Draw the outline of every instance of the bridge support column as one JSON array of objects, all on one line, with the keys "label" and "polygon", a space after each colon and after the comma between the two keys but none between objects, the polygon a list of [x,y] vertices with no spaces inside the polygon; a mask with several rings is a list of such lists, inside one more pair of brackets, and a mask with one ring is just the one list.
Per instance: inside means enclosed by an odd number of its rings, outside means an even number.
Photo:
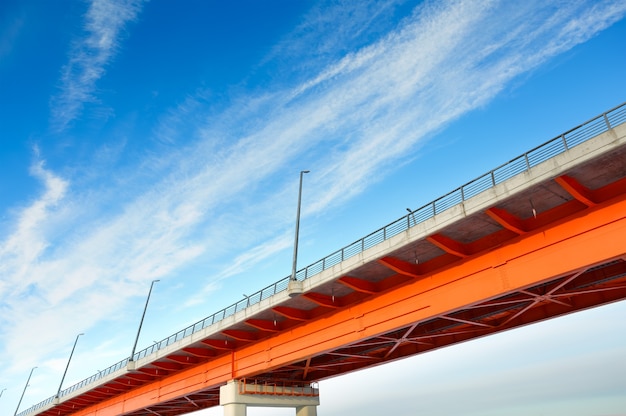
[{"label": "bridge support column", "polygon": [[264,383],[252,382],[245,380],[231,380],[228,384],[220,388],[220,403],[224,408],[224,416],[246,416],[246,410],[248,406],[255,407],[293,407],[296,411],[296,416],[316,416],[319,403],[319,390],[311,386],[285,386],[272,383]]},{"label": "bridge support column", "polygon": [[317,407],[315,406],[299,406],[301,407],[296,407],[296,416],[317,416]]},{"label": "bridge support column", "polygon": [[244,404],[234,403],[229,403],[231,404],[224,405],[224,416],[246,416],[247,408],[248,407]]}]

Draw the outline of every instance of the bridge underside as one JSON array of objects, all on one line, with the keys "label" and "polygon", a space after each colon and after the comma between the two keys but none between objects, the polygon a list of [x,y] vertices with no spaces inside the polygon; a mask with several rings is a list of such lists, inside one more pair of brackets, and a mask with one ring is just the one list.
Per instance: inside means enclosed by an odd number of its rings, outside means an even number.
[{"label": "bridge underside", "polygon": [[[566,314],[626,299],[626,145],[501,199],[492,205],[437,228],[437,232],[428,234],[418,226],[407,231],[406,242],[372,261],[365,261],[297,296],[266,309],[260,309],[214,334],[154,360],[39,413],[46,416],[71,414],[82,415],[179,415],[219,405],[219,388],[231,379],[248,378],[287,385],[302,385]],[[465,209],[462,204],[449,210]]]},{"label": "bridge underside", "polygon": [[[491,298],[421,320],[415,321],[392,330],[323,352],[277,368],[251,375],[257,380],[273,383],[297,384],[308,381],[316,381],[422,353],[435,349],[596,306],[626,299],[626,254],[597,264],[571,271],[565,274],[516,289],[497,297]],[[185,396],[127,414],[132,415],[145,415],[146,410],[162,416],[182,414],[219,404],[219,385]],[[321,310],[329,307],[321,306],[309,311],[310,317],[330,312]],[[467,289],[460,286],[449,291],[451,296],[464,296],[463,291]],[[335,302],[345,307],[349,305],[344,298],[335,297]],[[400,281],[414,279],[411,275],[404,279],[395,275],[387,278]],[[622,219],[621,233],[626,233],[625,223]],[[526,270],[530,276],[534,270]],[[382,259],[381,263],[392,259]],[[626,203],[621,206],[626,210]]]}]

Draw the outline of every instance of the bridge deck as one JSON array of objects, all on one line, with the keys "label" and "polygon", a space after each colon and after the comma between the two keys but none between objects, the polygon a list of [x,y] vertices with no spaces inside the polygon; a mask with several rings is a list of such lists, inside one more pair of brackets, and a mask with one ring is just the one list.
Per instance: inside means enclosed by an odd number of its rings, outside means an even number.
[{"label": "bridge deck", "polygon": [[301,385],[463,341],[626,298],[626,172],[626,105],[621,106],[524,155],[300,271],[296,290],[290,293],[286,279],[138,353],[133,361],[124,360],[101,373],[63,391],[60,399],[50,398],[19,415],[178,415],[219,404],[219,387],[234,378],[250,378],[288,385]]}]

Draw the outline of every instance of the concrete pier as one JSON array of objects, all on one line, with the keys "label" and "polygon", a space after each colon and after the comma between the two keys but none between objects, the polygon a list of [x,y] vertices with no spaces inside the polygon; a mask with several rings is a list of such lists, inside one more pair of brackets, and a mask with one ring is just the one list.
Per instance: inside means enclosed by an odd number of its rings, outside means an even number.
[{"label": "concrete pier", "polygon": [[274,384],[263,384],[242,380],[230,380],[228,384],[220,388],[220,403],[224,408],[224,416],[246,416],[247,407],[294,407],[297,416],[317,416],[317,407],[320,403],[319,398],[319,390],[311,386],[281,386]]}]

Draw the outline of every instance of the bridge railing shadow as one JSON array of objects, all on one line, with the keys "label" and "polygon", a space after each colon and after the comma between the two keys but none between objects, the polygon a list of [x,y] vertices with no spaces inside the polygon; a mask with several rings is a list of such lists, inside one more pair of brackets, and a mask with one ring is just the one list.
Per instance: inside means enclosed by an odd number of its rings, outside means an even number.
[{"label": "bridge railing shadow", "polygon": [[[626,102],[581,124],[513,159],[482,175],[439,198],[413,211],[393,222],[334,252],[297,272],[296,279],[302,281],[319,273],[423,222],[501,183],[584,142],[621,124],[626,122]],[[136,353],[133,357],[133,361],[137,361],[219,322],[232,315],[287,289],[290,275],[230,306],[229,306]],[[60,392],[59,398],[66,396],[126,367],[130,361],[129,357]],[[25,416],[53,402],[57,396],[53,396],[18,414],[18,416]]]}]

